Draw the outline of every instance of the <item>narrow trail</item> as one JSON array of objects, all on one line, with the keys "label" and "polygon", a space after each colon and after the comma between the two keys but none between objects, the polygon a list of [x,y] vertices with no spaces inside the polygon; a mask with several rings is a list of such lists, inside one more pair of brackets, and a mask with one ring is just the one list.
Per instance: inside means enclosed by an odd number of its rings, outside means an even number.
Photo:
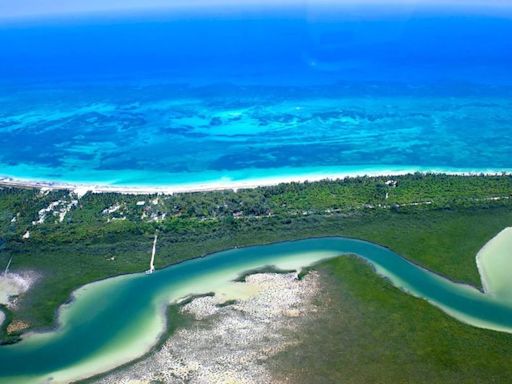
[{"label": "narrow trail", "polygon": [[154,264],[154,260],[156,252],[156,247],[158,236],[158,232],[156,232],[155,235],[153,243],[151,259],[150,260],[150,267],[148,271],[146,272],[149,274],[153,273],[155,269]]}]

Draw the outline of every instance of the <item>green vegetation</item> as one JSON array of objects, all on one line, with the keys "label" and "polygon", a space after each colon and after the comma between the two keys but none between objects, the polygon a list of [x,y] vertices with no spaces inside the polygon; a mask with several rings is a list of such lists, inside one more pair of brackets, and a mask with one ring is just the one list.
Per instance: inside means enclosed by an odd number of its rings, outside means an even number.
[{"label": "green vegetation", "polygon": [[[322,309],[320,314],[309,322],[294,336],[301,341],[298,346],[281,353],[272,362],[272,368],[277,377],[296,383],[378,383],[382,384],[409,383],[506,383],[512,382],[512,368],[509,363],[512,356],[512,335],[479,329],[460,323],[424,301],[408,295],[396,289],[387,281],[377,276],[368,265],[359,259],[346,257],[333,260],[317,267],[322,277],[323,289],[318,298]],[[448,254],[455,253],[459,243],[455,242],[451,247],[439,247],[432,250]]]},{"label": "green vegetation", "polygon": [[[26,321],[34,327],[51,326],[59,305],[67,300],[72,290],[86,283],[118,274],[148,270],[153,233],[158,229],[160,233],[156,261],[157,268],[226,248],[314,236],[341,235],[363,238],[389,246],[399,253],[452,278],[478,285],[479,280],[474,263],[474,257],[479,248],[502,228],[512,224],[512,177],[456,176],[415,174],[401,177],[359,178],[303,184],[293,183],[249,190],[183,194],[172,196],[138,196],[114,194],[88,194],[80,199],[67,191],[40,192],[32,189],[2,188],[0,194],[0,266],[6,265],[9,258],[13,255],[12,270],[34,269],[43,276],[30,294],[21,298],[18,309],[11,318]],[[53,210],[43,214],[43,221],[40,212],[53,204]],[[30,239],[21,239],[28,230]],[[70,209],[64,216],[57,214]]]}]

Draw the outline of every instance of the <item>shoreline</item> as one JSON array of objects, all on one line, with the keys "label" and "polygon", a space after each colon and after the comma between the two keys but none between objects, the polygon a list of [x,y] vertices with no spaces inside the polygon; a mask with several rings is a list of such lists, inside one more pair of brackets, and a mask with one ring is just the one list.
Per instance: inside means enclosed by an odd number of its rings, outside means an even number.
[{"label": "shoreline", "polygon": [[489,257],[497,257],[494,251],[491,255],[489,250],[496,251],[496,243],[501,241],[505,238],[512,236],[512,227],[507,227],[502,230],[486,243],[479,251],[476,256],[476,263],[479,274],[480,274],[483,291],[486,294],[490,294],[492,295],[496,293],[491,287],[492,285],[490,277],[489,264]]},{"label": "shoreline", "polygon": [[[505,332],[510,332],[503,328],[491,328],[487,322],[479,323],[477,318],[474,323],[470,320],[466,319],[457,312],[452,312],[449,307],[445,307],[442,303],[436,300],[431,300],[427,297],[421,295],[419,296],[449,315],[462,322],[478,327],[486,329],[493,329]],[[301,268],[314,265],[317,261],[326,260],[330,258],[342,257],[350,254],[354,254],[358,257],[368,262],[372,265],[376,266],[380,265],[376,261],[368,258],[363,253],[347,251],[339,251],[341,252],[336,252],[337,256],[329,255],[324,255],[316,261],[307,259],[303,260],[294,260],[295,266],[294,266],[297,270]],[[396,276],[392,271],[388,271],[385,269],[377,268],[374,272],[382,277],[391,279],[393,285],[397,288],[411,295],[416,296],[414,288],[411,291],[411,287],[406,284],[400,283],[400,279],[396,280]],[[436,273],[421,267],[414,263],[410,262],[410,266],[413,268],[417,268],[427,274],[438,276],[445,282],[456,289],[456,291],[462,290],[467,293],[470,286],[456,283],[450,279],[446,279]],[[391,252],[401,259],[407,262],[409,260],[392,251],[388,248],[375,243],[359,240],[373,247],[381,248],[387,252]],[[276,265],[279,268],[283,268],[289,261],[284,259],[282,260],[276,259]],[[478,297],[485,297],[485,293],[473,288],[471,291],[473,295],[483,295]],[[79,288],[75,292],[75,294],[83,292],[84,287],[99,283],[98,282],[94,282],[85,285]],[[116,282],[117,278],[106,278],[108,279],[102,280],[104,283],[110,280],[107,284],[111,284]],[[166,302],[173,303],[173,298],[169,298]],[[141,357],[147,354],[152,348],[148,348],[148,351],[141,355]],[[65,312],[60,312],[60,316],[61,320]],[[218,254],[223,252],[223,251],[211,253],[214,254]],[[230,276],[228,282],[233,281]],[[60,310],[65,309],[61,305]],[[59,322],[59,326],[65,323]],[[281,243],[288,243],[288,241],[284,241]],[[343,237],[339,237],[340,239],[344,239]]]},{"label": "shoreline", "polygon": [[0,187],[31,188],[46,190],[68,190],[74,192],[80,197],[89,192],[94,193],[115,193],[137,195],[159,194],[170,195],[182,193],[205,192],[232,190],[236,192],[239,189],[251,189],[274,186],[287,183],[297,183],[316,182],[324,180],[341,180],[360,177],[391,177],[409,175],[416,173],[427,174],[462,176],[468,177],[481,175],[486,176],[512,176],[512,170],[463,170],[423,169],[405,168],[401,170],[366,170],[348,172],[293,175],[278,177],[270,177],[241,180],[223,179],[211,181],[163,185],[115,185],[104,182],[94,182],[88,183],[57,181],[50,181],[20,178],[8,176],[0,176]]},{"label": "shoreline", "polygon": [[[250,377],[265,377],[264,382],[273,382],[260,364],[277,352],[280,348],[271,348],[278,341],[292,341],[278,332],[298,325],[285,322],[293,317],[296,322],[301,318],[292,314],[294,310],[303,315],[313,309],[310,305],[319,289],[319,274],[310,274],[306,280],[296,280],[294,274],[280,274],[266,273],[253,275],[247,282],[238,283],[230,288],[236,296],[234,303],[223,306],[224,299],[223,292],[210,296],[195,297],[189,302],[178,305],[179,314],[192,316],[195,321],[213,321],[212,327],[185,328],[177,329],[172,338],[165,340],[158,349],[134,363],[105,374],[97,381],[103,384],[125,382],[130,379],[138,379],[142,382],[151,382],[162,377],[157,374],[165,371],[164,377],[168,380],[179,378],[179,382],[197,383],[204,374],[213,382],[226,375],[240,379],[247,376],[239,376],[248,370],[243,361],[247,353],[257,354],[256,365],[248,365],[253,373],[244,383],[255,383]],[[225,353],[213,356],[211,348],[206,347],[211,344],[224,346]],[[193,339],[202,340],[203,345],[198,348],[194,345]],[[197,358],[201,362],[198,367],[194,364]],[[260,316],[269,322],[261,323]],[[238,345],[236,349],[230,348],[233,344]],[[243,349],[243,344],[251,346]],[[298,300],[300,307],[295,309]],[[243,353],[238,352],[242,346]],[[246,343],[249,336],[250,342]],[[247,329],[251,330],[249,335]]]}]

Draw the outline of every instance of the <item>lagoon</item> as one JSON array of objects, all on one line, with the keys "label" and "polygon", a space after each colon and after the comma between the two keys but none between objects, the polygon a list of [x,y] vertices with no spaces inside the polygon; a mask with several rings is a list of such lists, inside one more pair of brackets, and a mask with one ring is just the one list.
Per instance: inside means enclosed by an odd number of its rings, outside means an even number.
[{"label": "lagoon", "polygon": [[387,278],[397,287],[417,297],[423,298],[455,318],[473,326],[505,332],[512,332],[512,303],[467,285],[453,282],[408,261],[387,248],[364,241],[337,237],[311,239],[229,250],[174,265],[149,275],[141,274],[120,276],[84,286],[73,294],[74,301],[61,307],[58,326],[55,330],[27,335],[19,344],[0,347],[0,383],[39,383],[52,378],[56,383],[73,381],[101,373],[128,362],[148,352],[157,342],[166,327],[165,309],[168,304],[190,295],[207,293],[226,288],[231,281],[247,271],[269,266],[284,270],[297,270],[327,259],[354,253],[371,264],[379,275]]}]

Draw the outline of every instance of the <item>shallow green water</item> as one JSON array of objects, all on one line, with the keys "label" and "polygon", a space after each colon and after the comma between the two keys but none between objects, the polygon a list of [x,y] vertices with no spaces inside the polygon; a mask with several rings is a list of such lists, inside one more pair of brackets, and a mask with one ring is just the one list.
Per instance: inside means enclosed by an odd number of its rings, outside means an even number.
[{"label": "shallow green water", "polygon": [[485,293],[491,296],[495,297],[501,301],[512,303],[512,279],[510,279],[510,268],[503,267],[510,264],[512,253],[512,226],[505,229],[496,236],[481,249],[477,256],[477,265],[482,279],[482,283]]},{"label": "shallow green water", "polygon": [[68,382],[106,371],[136,358],[148,351],[165,328],[165,307],[169,303],[187,295],[214,291],[245,271],[270,265],[283,269],[297,269],[325,259],[347,254],[356,254],[374,265],[378,273],[390,279],[393,284],[418,297],[424,298],[459,320],[475,326],[508,332],[512,332],[512,305],[464,284],[458,284],[430,272],[404,259],[389,249],[367,242],[336,237],[305,240],[224,251],[167,268],[151,275],[139,274],[118,277],[87,285],[75,292],[75,300],[61,309],[58,329],[51,332],[29,335],[19,344],[0,347],[0,383],[41,383],[53,378],[54,382]]}]

